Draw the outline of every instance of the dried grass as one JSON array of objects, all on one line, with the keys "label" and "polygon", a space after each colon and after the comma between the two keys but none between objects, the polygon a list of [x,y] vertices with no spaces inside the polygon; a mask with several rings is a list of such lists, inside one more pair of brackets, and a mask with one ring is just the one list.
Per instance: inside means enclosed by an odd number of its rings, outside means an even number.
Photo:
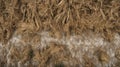
[{"label": "dried grass", "polygon": [[[32,54],[32,50],[34,54],[34,50],[36,47],[33,48],[33,46],[40,43],[41,39],[40,40],[41,37],[36,35],[44,31],[47,31],[51,37],[60,39],[64,37],[69,39],[71,37],[69,36],[78,35],[82,36],[83,33],[86,34],[94,33],[95,35],[99,35],[107,41],[111,42],[114,40],[115,36],[115,34],[120,34],[120,1],[118,0],[0,0],[0,43],[1,41],[2,45],[7,46],[7,45],[12,37],[15,35],[21,35],[24,42],[22,42],[23,44],[28,43],[26,44],[32,43],[32,45],[28,45],[27,44],[26,49],[23,49],[22,53],[24,54],[19,53],[18,48],[11,48],[15,46],[11,46],[10,45],[11,49],[9,47],[10,53],[12,56],[14,53],[14,58],[20,60],[21,58],[20,65],[22,65],[27,60],[31,61],[32,57],[32,56],[28,54]],[[41,67],[47,64],[49,65],[50,63],[50,61],[55,60],[59,57],[60,59],[57,61],[52,62],[53,64],[56,63],[55,67],[56,66],[57,67],[59,64],[63,66],[65,64],[62,62],[57,62],[60,61],[61,61],[61,57],[65,57],[68,56],[68,58],[66,59],[72,60],[74,59],[69,59],[70,56],[65,54],[67,56],[60,56],[58,55],[61,54],[61,51],[68,51],[62,46],[56,46],[54,44],[43,50],[43,52],[38,52],[40,51],[35,50],[35,58],[39,59],[41,60],[34,60],[41,64],[38,65]],[[93,66],[95,65],[93,63],[89,61],[89,57],[86,59],[85,57],[85,63],[88,63],[88,67]],[[106,62],[109,62],[105,59],[100,59]],[[8,64],[14,63],[17,61],[15,60]],[[2,63],[6,63],[6,59],[4,62],[0,62]],[[20,57],[17,55],[22,55],[23,57],[20,56]],[[48,60],[50,58],[53,60]],[[75,59],[76,63],[78,62]],[[58,54],[54,54],[56,53],[60,53]],[[55,56],[56,58],[52,57]],[[101,50],[100,53],[102,53]],[[25,52],[26,55],[24,55]],[[40,55],[38,54],[41,53]],[[31,63],[33,62],[28,62]]]},{"label": "dried grass", "polygon": [[[6,43],[8,39],[9,40],[15,31],[19,31],[19,33],[23,33],[27,31],[29,33],[33,32],[34,33],[38,31],[48,31],[53,32],[52,36],[55,36],[59,38],[61,36],[67,36],[77,34],[81,35],[80,34],[83,32],[85,32],[89,30],[93,32],[96,32],[96,34],[100,33],[105,39],[110,40],[113,38],[114,33],[120,33],[120,18],[119,20],[120,14],[120,1],[116,0],[94,0],[88,0],[84,1],[74,0],[57,0],[59,1],[53,0],[44,0],[46,1],[38,0],[33,1],[31,0],[27,0],[23,1],[15,0],[8,1],[8,0],[5,1],[1,0],[0,3],[1,6],[0,11],[0,25],[1,37],[0,39],[5,41]],[[56,35],[53,34],[55,33]]]}]

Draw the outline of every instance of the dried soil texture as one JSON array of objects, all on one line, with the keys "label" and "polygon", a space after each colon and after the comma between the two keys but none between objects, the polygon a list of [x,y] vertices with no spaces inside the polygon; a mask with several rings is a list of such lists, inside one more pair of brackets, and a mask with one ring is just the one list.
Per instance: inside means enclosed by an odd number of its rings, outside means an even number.
[{"label": "dried soil texture", "polygon": [[0,0],[0,67],[119,67],[120,65],[120,0]]}]

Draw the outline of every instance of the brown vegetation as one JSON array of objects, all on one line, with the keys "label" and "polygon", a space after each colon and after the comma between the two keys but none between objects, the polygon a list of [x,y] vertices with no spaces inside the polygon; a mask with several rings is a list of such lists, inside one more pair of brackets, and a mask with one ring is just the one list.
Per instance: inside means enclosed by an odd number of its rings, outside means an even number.
[{"label": "brown vegetation", "polygon": [[56,37],[73,35],[78,34],[79,34],[80,36],[81,32],[85,32],[89,30],[98,34],[98,33],[102,35],[105,39],[110,40],[114,37],[114,33],[120,33],[120,18],[119,20],[120,14],[120,1],[118,0],[80,0],[82,1],[76,0],[57,0],[59,1],[53,0],[44,0],[46,1],[40,0],[34,0],[36,1],[28,0],[23,1],[21,0],[0,0],[0,26],[0,35],[1,33],[0,40],[3,42],[7,42],[12,36],[16,31],[20,33],[36,33],[39,31],[48,31],[52,33],[52,36],[56,36]]},{"label": "brown vegetation", "polygon": [[[46,47],[42,49],[37,48],[41,42],[41,38],[40,34],[41,32],[45,32],[47,31],[50,36],[51,37],[57,39],[68,38],[69,40],[70,36],[77,35],[83,36],[83,34],[87,35],[93,33],[91,34],[98,35],[105,40],[103,41],[113,42],[114,39],[116,34],[120,34],[120,0],[0,0],[0,42],[2,43],[2,47],[1,51],[6,51],[7,54],[4,54],[5,56],[3,56],[4,60],[0,60],[1,65],[15,66],[16,67],[17,62],[18,62],[18,66],[23,65],[28,62],[29,67],[33,65],[34,67],[34,64],[41,67],[48,67],[51,65],[57,67],[71,67],[69,66],[76,67],[74,66],[79,67],[79,65],[83,63],[79,61],[72,57],[72,56],[68,48],[63,44],[55,43],[51,43]],[[101,50],[96,50],[98,53],[96,55],[99,61],[102,62],[109,63],[110,58],[106,52],[100,49]],[[86,55],[82,58],[84,59],[83,66],[86,67],[94,67],[94,63],[90,61],[92,60]],[[20,41],[21,45],[19,47],[9,41],[16,36],[22,36]],[[119,56],[119,51],[116,50],[116,58],[120,59]]]}]

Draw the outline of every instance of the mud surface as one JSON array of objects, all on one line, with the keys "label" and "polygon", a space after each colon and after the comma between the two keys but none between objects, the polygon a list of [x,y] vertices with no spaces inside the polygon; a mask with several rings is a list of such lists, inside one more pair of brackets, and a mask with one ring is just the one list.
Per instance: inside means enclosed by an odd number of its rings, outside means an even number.
[{"label": "mud surface", "polygon": [[0,67],[53,67],[120,67],[120,0],[0,0]]}]

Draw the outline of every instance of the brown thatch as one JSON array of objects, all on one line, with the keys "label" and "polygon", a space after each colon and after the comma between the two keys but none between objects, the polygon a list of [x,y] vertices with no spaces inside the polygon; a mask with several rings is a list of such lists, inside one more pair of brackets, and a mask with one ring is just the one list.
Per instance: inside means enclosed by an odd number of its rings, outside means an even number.
[{"label": "brown thatch", "polygon": [[98,33],[102,35],[105,39],[110,40],[114,37],[114,33],[120,33],[120,11],[120,1],[118,0],[80,0],[82,1],[76,0],[43,0],[45,1],[39,0],[24,0],[26,1],[18,0],[10,0],[12,1],[6,0],[0,0],[0,26],[0,35],[1,33],[0,40],[3,42],[7,42],[12,36],[15,32],[24,33],[35,33],[39,31],[48,31],[52,33],[52,35],[58,37],[62,36],[77,35],[75,34],[79,35],[83,32],[87,32],[89,30],[98,34]]},{"label": "brown thatch", "polygon": [[[34,49],[36,49],[36,45],[41,43],[42,34],[40,33],[44,32],[48,32],[48,33],[52,38],[61,40],[59,39],[65,38],[70,39],[70,37],[75,35],[80,36],[93,37],[97,35],[100,35],[97,37],[103,38],[105,42],[109,42],[111,45],[114,40],[115,40],[115,36],[116,34],[120,35],[120,0],[0,0],[0,41],[3,47],[1,47],[8,51],[11,50],[10,52],[14,54],[14,51],[18,51],[15,54],[14,59],[19,59],[13,61],[14,64],[20,60],[21,65],[22,65],[23,61],[28,60],[32,62],[28,62],[30,63],[34,63],[34,62],[31,61],[31,54],[32,50],[34,54],[33,48]],[[59,62],[61,67],[63,66],[64,67],[64,63],[60,61],[66,60],[71,62],[67,62],[69,66],[69,63],[73,63],[73,66],[78,66],[83,62],[78,62],[75,58],[70,59],[72,54],[66,55],[66,53],[69,53],[69,49],[67,50],[62,46],[60,46],[52,45],[52,47],[50,46],[46,48],[41,52],[38,51],[38,53],[41,53],[39,59],[36,63],[38,62],[38,66],[43,67],[47,64],[50,65],[50,61],[51,62],[57,67],[59,67]],[[25,53],[27,57],[17,57],[22,54],[20,53],[19,55],[19,51],[17,47],[13,49],[13,47],[16,47],[11,44],[11,40],[16,36],[21,36],[22,41],[19,41],[23,44],[31,44],[23,47],[27,48],[24,50],[23,48],[23,55]],[[90,58],[85,55],[87,58],[84,58],[84,62],[89,64],[91,65],[87,67],[94,66],[94,63],[90,62]],[[63,55],[65,50],[65,55],[60,56],[56,54],[51,54],[55,52],[53,51],[57,51],[55,53],[61,54],[61,50],[62,51]],[[1,64],[5,64],[9,61],[5,59],[4,63],[1,59]],[[66,59],[56,59],[58,58],[65,57],[67,56],[69,57]],[[101,53],[99,54],[105,53],[106,56],[108,54],[103,51],[97,51]],[[83,66],[87,66],[85,65],[83,63]],[[5,54],[6,58],[7,54]],[[74,64],[73,62],[72,60],[74,60]],[[109,60],[104,59],[107,61]],[[28,51],[26,52],[24,52],[24,51]],[[55,60],[57,60],[57,61],[53,61]],[[46,36],[47,38],[47,33]],[[32,47],[31,45],[32,42]],[[104,48],[107,49],[109,48]]]}]

